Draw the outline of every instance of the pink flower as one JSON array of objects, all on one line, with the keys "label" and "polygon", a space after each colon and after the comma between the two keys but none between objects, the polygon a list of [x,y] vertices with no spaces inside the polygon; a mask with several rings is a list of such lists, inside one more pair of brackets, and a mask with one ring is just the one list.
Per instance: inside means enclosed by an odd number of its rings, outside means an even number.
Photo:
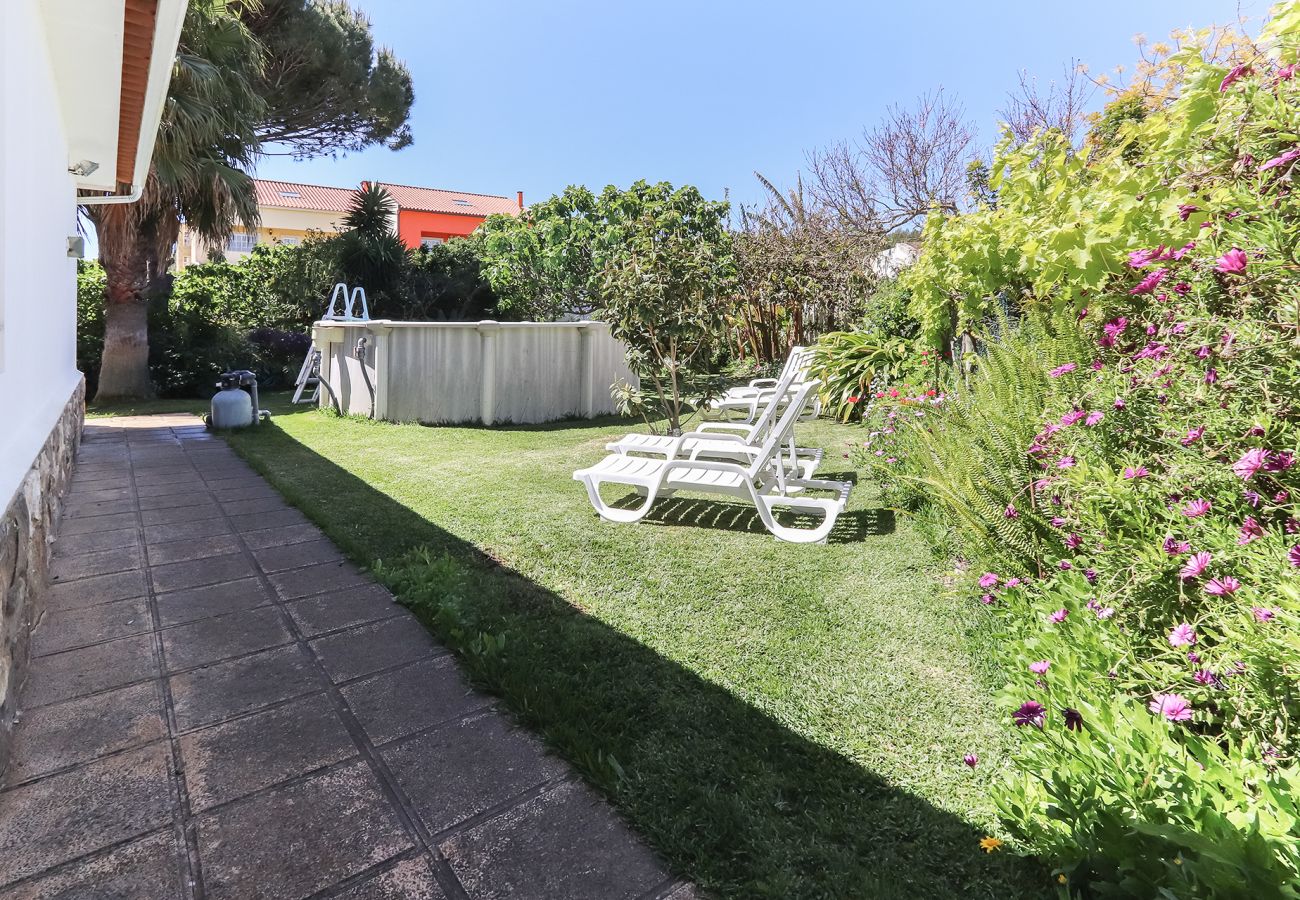
[{"label": "pink flower", "polygon": [[1076,533],[1072,533],[1065,539],[1065,545],[1072,550],[1078,549],[1078,547],[1082,545],[1082,538]]},{"label": "pink flower", "polygon": [[1288,550],[1288,562],[1294,567],[1300,568],[1300,544],[1297,544]]},{"label": "pink flower", "polygon": [[1199,684],[1205,686],[1215,686],[1218,682],[1218,678],[1212,670],[1204,669],[1199,669],[1193,675],[1194,680]]},{"label": "pink flower", "polygon": [[1194,645],[1197,641],[1197,637],[1193,626],[1188,623],[1181,623],[1171,630],[1168,636],[1168,642],[1171,647],[1178,647]]},{"label": "pink flower", "polygon": [[1013,577],[1005,582],[1005,587],[1010,589],[1017,587],[1022,583],[1021,579],[1017,577]]},{"label": "pink flower", "polygon": [[1074,467],[1075,463],[1075,459],[1071,456],[1063,456],[1057,463],[1057,469],[1068,469]]},{"label": "pink flower", "polygon": [[1201,551],[1192,555],[1180,571],[1180,577],[1184,580],[1190,580],[1199,577],[1204,571],[1211,561],[1211,554],[1205,551]]},{"label": "pink flower", "polygon": [[977,766],[979,759],[977,755],[973,753],[968,753],[963,758],[963,763],[969,768],[973,769]]},{"label": "pink flower", "polygon": [[1151,474],[1144,466],[1140,465],[1136,467],[1126,467],[1123,473],[1123,478],[1129,480],[1137,479],[1147,477]]},{"label": "pink flower", "polygon": [[1248,259],[1245,253],[1238,248],[1234,248],[1218,258],[1215,269],[1223,274],[1242,274],[1247,270]]},{"label": "pink flower", "polygon": [[1171,536],[1167,536],[1163,543],[1163,549],[1166,554],[1172,556],[1180,555],[1190,551],[1190,543],[1183,541],[1178,541]]},{"label": "pink flower", "polygon": [[1218,378],[1217,368],[1211,367],[1206,372],[1203,380],[1207,384],[1213,384],[1217,382]]},{"label": "pink flower", "polygon": [[987,589],[996,586],[1000,580],[1000,576],[995,573],[989,572],[985,572],[980,578],[978,583],[981,588]]},{"label": "pink flower", "polygon": [[1184,296],[1191,292],[1191,286],[1185,282],[1179,282],[1171,289],[1180,296]]},{"label": "pink flower", "polygon": [[1211,508],[1210,501],[1202,499],[1194,499],[1182,507],[1182,513],[1189,518],[1198,518],[1203,516],[1209,512]]},{"label": "pink flower", "polygon": [[1121,409],[1125,408],[1126,404],[1122,397],[1117,396],[1114,401],[1113,405],[1115,409]]},{"label": "pink flower", "polygon": [[1061,426],[1069,427],[1080,421],[1085,417],[1086,413],[1081,410],[1073,410],[1062,415],[1059,421]]},{"label": "pink flower", "polygon": [[1151,293],[1158,286],[1168,273],[1168,269],[1164,268],[1159,268],[1151,272],[1147,275],[1133,288],[1128,292],[1132,295],[1138,295]]},{"label": "pink flower", "polygon": [[1224,92],[1229,87],[1250,72],[1250,64],[1244,63],[1236,66],[1229,70],[1221,82],[1219,89],[1220,92]]},{"label": "pink flower", "polygon": [[1169,721],[1174,722],[1188,721],[1191,717],[1192,706],[1187,699],[1177,694],[1156,694],[1150,702],[1147,708],[1154,714],[1161,715]]},{"label": "pink flower", "polygon": [[1114,608],[1110,607],[1102,607],[1095,611],[1097,618],[1101,620],[1105,620],[1111,618],[1115,612]]},{"label": "pink flower", "polygon": [[1269,472],[1287,471],[1294,466],[1296,461],[1295,455],[1289,451],[1281,451],[1274,453],[1270,453],[1267,461],[1264,466],[1264,471]]},{"label": "pink flower", "polygon": [[1280,81],[1290,80],[1294,75],[1297,69],[1297,64],[1293,63],[1279,68],[1276,73],[1275,80]]},{"label": "pink flower", "polygon": [[1300,157],[1300,148],[1295,148],[1284,153],[1260,165],[1259,171],[1267,170],[1290,163]]},{"label": "pink flower", "polygon": [[980,596],[980,602],[985,605],[991,605],[996,601],[996,597],[990,593],[986,593]]},{"label": "pink flower", "polygon": [[1067,560],[1063,559],[1058,562],[1058,568],[1062,571],[1068,571],[1073,569],[1073,564]]},{"label": "pink flower", "polygon": [[1268,459],[1268,452],[1260,448],[1254,448],[1246,452],[1233,464],[1232,469],[1234,473],[1243,480],[1249,480],[1264,466]]},{"label": "pink flower", "polygon": [[1100,411],[1094,411],[1087,416],[1085,420],[1085,425],[1091,427],[1098,425],[1104,419],[1104,413]]},{"label": "pink flower", "polygon": [[1186,222],[1192,213],[1199,211],[1199,207],[1191,204],[1181,204],[1178,208],[1179,219]]},{"label": "pink flower", "polygon": [[1050,377],[1057,378],[1074,371],[1077,367],[1077,363],[1067,363],[1052,369],[1049,373]]},{"label": "pink flower", "polygon": [[1029,670],[1036,675],[1044,675],[1049,669],[1051,664],[1049,660],[1043,659],[1045,660],[1036,661],[1029,664]]},{"label": "pink flower", "polygon": [[1219,578],[1215,578],[1206,583],[1204,589],[1207,594],[1218,596],[1226,596],[1230,595],[1240,588],[1240,582],[1234,577],[1229,575]]},{"label": "pink flower", "polygon": [[1048,618],[1052,624],[1060,624],[1068,617],[1069,613],[1068,609],[1062,608],[1050,614]]},{"label": "pink flower", "polygon": [[1150,263],[1161,258],[1165,252],[1165,247],[1162,245],[1155,249],[1142,249],[1131,251],[1128,255],[1128,264],[1133,268],[1140,268],[1144,267]]},{"label": "pink flower", "polygon": [[1018,727],[1030,725],[1035,727],[1042,728],[1045,716],[1045,708],[1039,703],[1035,701],[1026,701],[1013,715],[1013,722]]},{"label": "pink flower", "polygon": [[1239,545],[1245,545],[1250,543],[1255,540],[1264,536],[1264,531],[1261,525],[1251,516],[1247,516],[1244,521],[1241,527],[1238,542]]},{"label": "pink flower", "polygon": [[1252,614],[1259,623],[1267,623],[1275,618],[1276,613],[1273,609],[1265,607],[1252,606]]},{"label": "pink flower", "polygon": [[1013,520],[1018,518],[1019,514],[1014,505],[1008,504],[1004,511],[1004,517]]},{"label": "pink flower", "polygon": [[1179,442],[1184,446],[1189,446],[1202,437],[1205,431],[1205,426],[1198,426],[1189,430],[1184,438]]}]

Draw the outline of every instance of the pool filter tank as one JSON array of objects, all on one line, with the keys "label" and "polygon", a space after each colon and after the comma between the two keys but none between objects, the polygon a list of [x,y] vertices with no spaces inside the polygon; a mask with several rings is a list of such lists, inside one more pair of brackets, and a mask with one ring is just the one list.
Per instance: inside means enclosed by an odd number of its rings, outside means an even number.
[{"label": "pool filter tank", "polygon": [[257,380],[253,372],[246,370],[237,370],[222,374],[216,385],[220,391],[212,398],[210,415],[205,418],[209,427],[220,429],[240,428],[257,424],[260,419],[270,417],[269,411],[259,409]]}]

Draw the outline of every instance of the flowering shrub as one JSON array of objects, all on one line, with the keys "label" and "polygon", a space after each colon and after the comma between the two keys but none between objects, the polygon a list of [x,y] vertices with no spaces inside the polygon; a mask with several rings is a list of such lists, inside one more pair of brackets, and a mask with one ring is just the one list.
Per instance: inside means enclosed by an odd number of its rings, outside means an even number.
[{"label": "flowering shrub", "polygon": [[[1300,523],[1297,519],[1300,440],[1300,210],[1292,194],[1293,169],[1300,164],[1300,79],[1295,78],[1300,6],[1276,10],[1259,56],[1230,69],[1215,67],[1188,50],[1180,95],[1167,106],[1119,129],[1111,155],[1054,159],[1050,138],[1039,155],[1019,149],[999,160],[1000,195],[1050,218],[1060,201],[1084,208],[1075,248],[1010,248],[1001,233],[971,239],[1013,255],[992,267],[955,254],[954,234],[1002,227],[988,210],[935,228],[922,260],[950,286],[1016,270],[1033,300],[1063,310],[1051,319],[1036,313],[994,342],[967,389],[924,422],[897,429],[888,480],[947,513],[978,576],[977,596],[997,618],[1002,635],[1007,726],[1020,736],[1015,761],[1021,774],[1001,791],[998,802],[1013,833],[1050,862],[1068,893],[1081,896],[1300,896],[1300,811],[1296,808],[1300,651]],[[1049,177],[1052,165],[1072,167],[1078,177],[1058,189]],[[1068,266],[1052,254],[1076,252]],[[1065,333],[1077,317],[1076,345]]]}]

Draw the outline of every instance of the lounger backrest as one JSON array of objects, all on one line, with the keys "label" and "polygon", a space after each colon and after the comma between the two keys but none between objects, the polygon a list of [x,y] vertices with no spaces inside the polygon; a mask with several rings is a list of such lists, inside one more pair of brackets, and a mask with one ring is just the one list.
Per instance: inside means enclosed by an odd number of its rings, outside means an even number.
[{"label": "lounger backrest", "polygon": [[765,437],[782,408],[787,396],[794,386],[798,376],[797,366],[788,365],[783,371],[776,385],[772,390],[772,395],[764,407],[762,412],[754,423],[752,433],[754,439],[760,439]]},{"label": "lounger backrest", "polygon": [[[808,381],[794,389],[791,401],[785,406],[775,424],[769,431],[764,440],[760,453],[750,465],[750,476],[756,476],[766,467],[776,453],[781,452],[783,445],[792,434],[794,427],[807,403],[810,393],[818,388],[818,382]],[[774,401],[772,408],[779,404]],[[781,398],[778,394],[776,402]]]}]

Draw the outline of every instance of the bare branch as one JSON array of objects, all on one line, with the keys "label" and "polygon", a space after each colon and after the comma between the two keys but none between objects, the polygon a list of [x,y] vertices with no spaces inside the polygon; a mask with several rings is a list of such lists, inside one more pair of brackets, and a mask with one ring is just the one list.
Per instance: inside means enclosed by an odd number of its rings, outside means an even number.
[{"label": "bare branch", "polygon": [[1079,147],[1083,136],[1087,105],[1097,88],[1076,59],[1064,66],[1062,81],[1053,80],[1044,88],[1036,78],[1021,69],[1018,89],[1008,95],[1008,103],[999,113],[1018,144],[1028,142],[1040,131],[1054,129],[1062,133],[1073,147]]}]

